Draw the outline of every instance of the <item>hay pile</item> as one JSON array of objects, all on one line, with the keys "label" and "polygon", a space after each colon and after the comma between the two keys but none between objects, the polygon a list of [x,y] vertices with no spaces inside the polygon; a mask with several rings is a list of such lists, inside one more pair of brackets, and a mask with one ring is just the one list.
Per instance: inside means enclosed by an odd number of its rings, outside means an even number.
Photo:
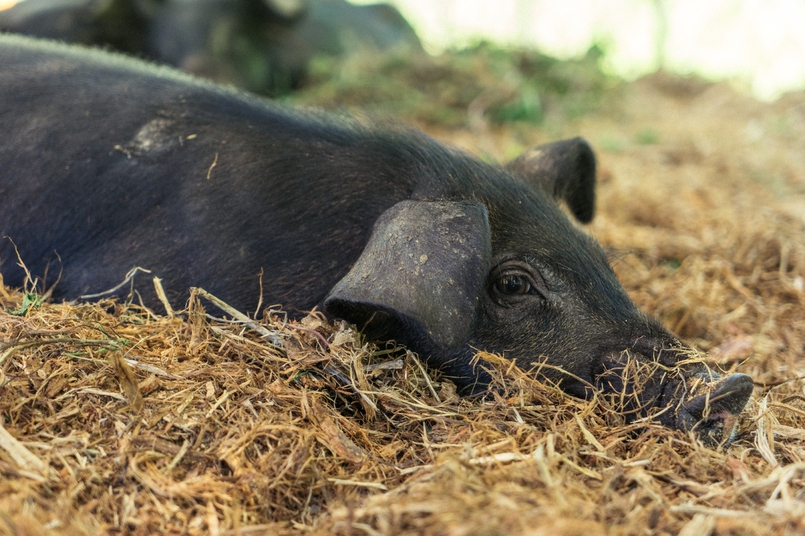
[{"label": "hay pile", "polygon": [[[585,401],[570,398],[490,355],[479,356],[496,376],[501,390],[487,400],[460,399],[450,382],[442,381],[411,353],[366,344],[349,325],[328,323],[316,312],[300,322],[288,322],[278,309],[249,325],[206,317],[207,300],[196,293],[185,310],[172,315],[110,300],[92,304],[30,304],[22,292],[0,289],[0,534],[484,534],[582,535],[593,534],[792,534],[805,532],[805,165],[805,95],[772,105],[760,105],[725,88],[653,77],[612,92],[609,108],[548,131],[516,125],[484,128],[482,144],[498,156],[560,134],[583,134],[601,151],[601,210],[590,231],[612,251],[615,270],[637,303],[711,356],[725,370],[749,373],[756,381],[755,397],[740,420],[738,439],[723,451],[707,449],[681,433],[650,424],[626,425],[605,400]],[[460,128],[439,133],[459,144],[470,145],[473,132]]]}]

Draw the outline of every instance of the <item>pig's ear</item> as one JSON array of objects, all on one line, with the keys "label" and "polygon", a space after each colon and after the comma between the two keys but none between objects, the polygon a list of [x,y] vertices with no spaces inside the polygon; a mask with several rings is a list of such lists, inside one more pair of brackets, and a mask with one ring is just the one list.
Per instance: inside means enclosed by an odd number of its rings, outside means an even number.
[{"label": "pig's ear", "polygon": [[326,310],[331,314],[354,323],[371,339],[394,339],[423,351],[437,351],[457,347],[466,341],[475,316],[479,295],[485,283],[490,261],[491,244],[487,210],[483,204],[471,201],[402,201],[384,212],[376,223],[373,233],[362,254],[346,276],[335,285],[325,301]]},{"label": "pig's ear", "polygon": [[581,223],[589,223],[594,216],[595,204],[596,161],[593,151],[586,141],[579,137],[540,146],[530,149],[506,165],[507,170],[521,177],[531,184],[540,188],[557,198],[563,198],[574,215]]}]

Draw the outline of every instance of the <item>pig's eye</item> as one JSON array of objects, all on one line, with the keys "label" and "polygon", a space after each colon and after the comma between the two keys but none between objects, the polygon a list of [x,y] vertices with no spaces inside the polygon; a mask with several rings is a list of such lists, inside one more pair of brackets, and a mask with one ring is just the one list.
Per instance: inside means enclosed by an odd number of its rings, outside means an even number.
[{"label": "pig's eye", "polygon": [[532,286],[527,275],[519,273],[510,273],[504,274],[494,283],[494,288],[498,293],[506,295],[519,295],[528,294],[532,291]]},{"label": "pig's eye", "polygon": [[546,293],[546,286],[540,274],[531,266],[521,261],[515,260],[504,262],[495,267],[491,275],[489,289],[492,298],[498,305],[508,307],[520,302],[524,299],[531,297],[544,297]]}]

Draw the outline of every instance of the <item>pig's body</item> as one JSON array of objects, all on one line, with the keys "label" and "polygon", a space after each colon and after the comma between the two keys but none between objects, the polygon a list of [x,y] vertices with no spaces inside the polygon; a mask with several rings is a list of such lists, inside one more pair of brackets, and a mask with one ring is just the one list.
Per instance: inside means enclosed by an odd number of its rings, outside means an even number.
[{"label": "pig's body", "polygon": [[[382,156],[393,141],[372,137],[360,129],[267,105],[250,97],[191,80],[173,71],[126,60],[122,57],[50,45],[13,46],[8,43],[34,43],[5,36],[0,52],[0,124],[5,134],[0,147],[0,195],[4,199],[0,222],[0,231],[14,240],[31,273],[42,277],[49,262],[48,285],[56,281],[60,268],[64,267],[54,298],[71,298],[108,289],[120,283],[129,269],[138,265],[161,277],[172,303],[182,305],[190,284],[202,286],[244,310],[254,310],[260,298],[258,274],[264,269],[264,304],[280,303],[297,312],[315,307],[358,257],[376,218],[388,207],[412,194],[414,186],[403,168],[405,157]],[[24,273],[16,264],[10,241],[0,243],[3,273],[8,284],[21,285]],[[156,297],[148,283],[136,286],[151,305]]]},{"label": "pig's body", "polygon": [[[381,338],[396,338],[420,353],[464,388],[472,389],[486,377],[471,365],[473,348],[502,353],[526,368],[547,361],[543,373],[572,393],[585,397],[594,388],[620,393],[625,351],[651,365],[665,367],[648,378],[636,404],[671,405],[687,397],[687,380],[710,374],[702,364],[690,365],[679,374],[667,374],[680,358],[682,345],[657,323],[637,310],[618,283],[599,245],[567,220],[553,196],[564,199],[580,220],[588,221],[593,215],[594,159],[586,144],[575,139],[540,148],[501,169],[446,147],[417,132],[397,127],[379,128],[352,120],[289,110],[139,62],[105,54],[6,36],[0,39],[0,119],[5,139],[0,145],[0,232],[12,238],[31,273],[53,281],[63,269],[53,296],[70,299],[116,286],[135,264],[161,277],[174,305],[182,305],[189,286],[201,286],[242,310],[253,311],[260,299],[258,276],[263,273],[263,305],[278,303],[297,313],[318,305]],[[688,429],[710,414],[702,429],[719,431],[742,408],[752,389],[747,377],[734,375],[716,395],[720,405],[702,411],[700,398],[664,414],[663,423]],[[24,276],[10,241],[0,243],[3,276],[8,284],[22,286]],[[141,279],[136,287],[150,304],[157,302],[149,281]]]},{"label": "pig's body", "polygon": [[218,82],[231,84],[260,94],[281,95],[298,86],[305,78],[311,59],[322,56],[339,57],[372,50],[386,54],[421,51],[421,46],[415,32],[395,8],[387,4],[354,5],[344,0],[27,0],[0,11],[0,31],[52,39],[78,44],[98,46],[167,64]]}]

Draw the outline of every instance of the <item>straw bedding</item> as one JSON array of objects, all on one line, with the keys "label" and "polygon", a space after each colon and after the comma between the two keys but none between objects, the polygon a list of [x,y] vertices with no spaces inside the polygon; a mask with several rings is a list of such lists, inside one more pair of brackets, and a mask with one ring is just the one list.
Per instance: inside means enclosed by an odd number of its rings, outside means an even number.
[{"label": "straw bedding", "polygon": [[207,316],[210,298],[197,291],[182,312],[151,311],[131,302],[35,303],[20,290],[0,289],[0,534],[493,534],[570,535],[607,534],[805,534],[805,200],[805,95],[793,95],[773,105],[756,103],[724,87],[680,81],[659,75],[611,91],[605,108],[547,131],[514,125],[477,129],[426,127],[453,142],[500,157],[519,147],[563,134],[585,136],[600,150],[600,209],[590,231],[610,250],[614,268],[635,302],[710,357],[723,371],[748,373],[756,382],[755,396],[740,419],[737,439],[724,449],[707,449],[688,436],[647,422],[626,424],[611,399],[574,400],[494,355],[478,355],[479,365],[493,370],[499,388],[486,399],[463,399],[410,351],[367,344],[350,325],[328,322],[318,311],[299,322],[289,321],[277,307],[249,324]]}]

